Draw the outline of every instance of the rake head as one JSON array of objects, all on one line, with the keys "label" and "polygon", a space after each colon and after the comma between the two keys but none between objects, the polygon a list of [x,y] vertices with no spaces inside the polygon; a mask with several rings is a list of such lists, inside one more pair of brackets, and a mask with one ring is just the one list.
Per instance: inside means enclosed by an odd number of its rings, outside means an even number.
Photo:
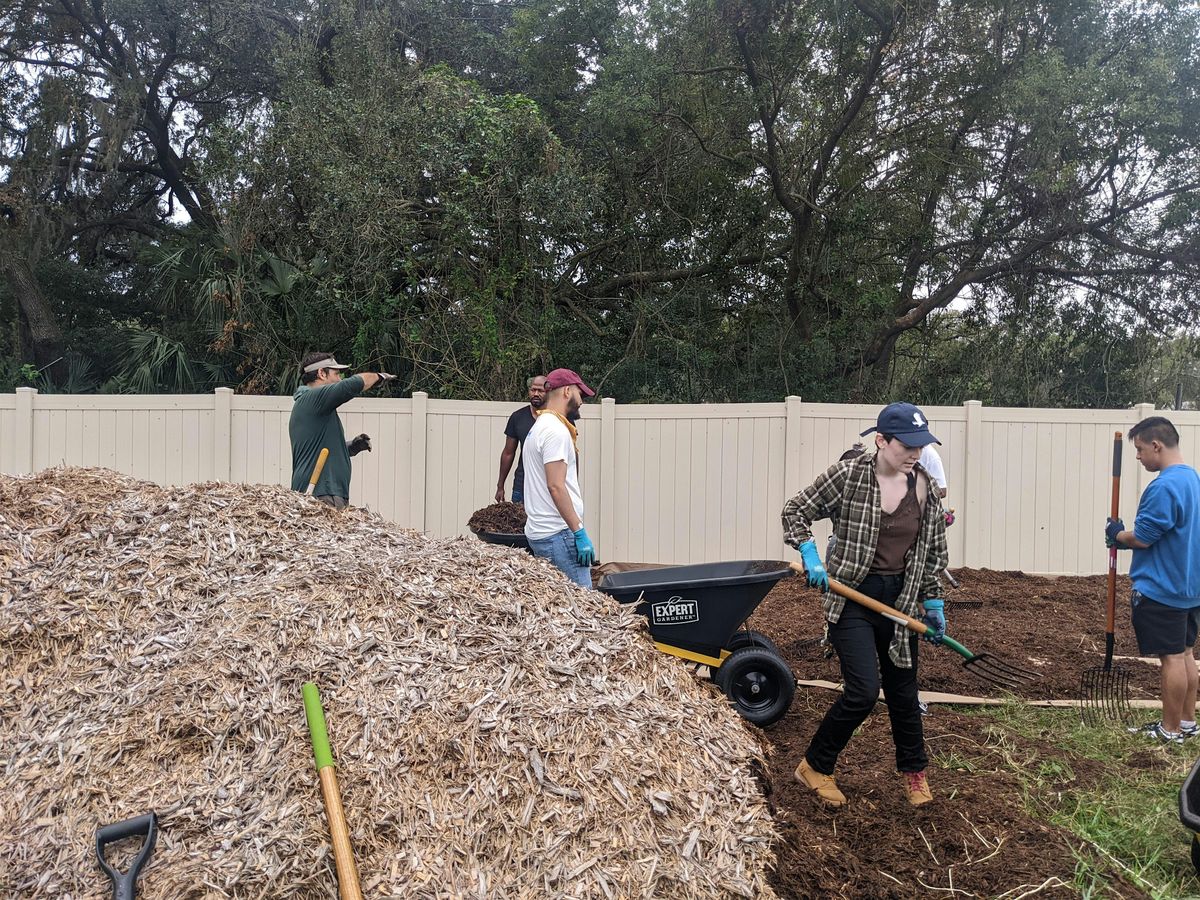
[{"label": "rake head", "polygon": [[816,657],[822,655],[829,656],[830,645],[823,636],[821,637],[807,638],[798,640],[794,647],[794,652],[801,658],[807,658]]},{"label": "rake head", "polygon": [[1016,690],[1034,681],[1039,677],[1038,673],[1025,670],[986,654],[975,654],[963,664],[967,671],[986,682],[1000,687]]},{"label": "rake head", "polygon": [[970,598],[955,596],[949,599],[951,609],[959,610],[962,609],[978,609],[984,607],[984,600],[977,598]]},{"label": "rake head", "polygon": [[1129,679],[1128,669],[1111,666],[1095,667],[1081,672],[1080,699],[1081,717],[1086,724],[1095,725],[1106,721],[1127,722],[1131,714]]}]

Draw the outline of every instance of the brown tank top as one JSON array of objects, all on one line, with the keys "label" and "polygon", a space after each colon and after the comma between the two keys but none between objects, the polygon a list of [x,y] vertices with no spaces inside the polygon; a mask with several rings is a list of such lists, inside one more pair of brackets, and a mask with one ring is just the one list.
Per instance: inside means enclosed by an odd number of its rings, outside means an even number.
[{"label": "brown tank top", "polygon": [[921,525],[921,511],[916,492],[917,475],[910,473],[907,478],[908,490],[894,511],[890,513],[881,511],[879,534],[874,556],[870,568],[870,573],[891,575],[904,573],[905,569],[905,557],[915,542]]}]

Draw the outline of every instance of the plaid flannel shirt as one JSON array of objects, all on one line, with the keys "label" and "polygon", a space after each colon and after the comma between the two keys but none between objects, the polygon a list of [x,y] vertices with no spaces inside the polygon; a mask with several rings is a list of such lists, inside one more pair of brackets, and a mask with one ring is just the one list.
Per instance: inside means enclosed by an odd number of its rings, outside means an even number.
[{"label": "plaid flannel shirt", "polygon": [[[856,589],[867,576],[875,553],[881,519],[880,490],[875,475],[875,457],[869,453],[857,458],[836,463],[818,477],[811,486],[803,490],[784,505],[782,516],[785,542],[798,549],[801,544],[814,538],[810,529],[813,522],[827,518],[831,520],[837,541],[825,564],[830,577]],[[894,607],[918,619],[923,613],[918,600],[941,597],[942,591],[937,575],[948,563],[945,518],[936,484],[926,476],[929,487],[917,540],[906,556],[905,583]],[[888,652],[892,661],[901,668],[911,668],[913,664],[906,628],[898,624]],[[847,600],[827,590],[823,602],[827,622],[837,623]]]}]

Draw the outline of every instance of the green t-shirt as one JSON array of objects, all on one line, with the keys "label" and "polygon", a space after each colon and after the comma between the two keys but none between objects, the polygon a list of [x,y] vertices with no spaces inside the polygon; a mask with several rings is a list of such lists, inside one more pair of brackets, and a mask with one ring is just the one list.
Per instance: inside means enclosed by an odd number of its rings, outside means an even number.
[{"label": "green t-shirt", "polygon": [[293,395],[294,404],[289,423],[293,470],[291,486],[294,490],[305,491],[321,450],[328,447],[329,455],[314,492],[317,496],[336,496],[349,500],[351,472],[351,464],[343,429],[337,408],[362,392],[365,386],[362,377],[355,374],[336,383],[316,388],[301,385]]}]

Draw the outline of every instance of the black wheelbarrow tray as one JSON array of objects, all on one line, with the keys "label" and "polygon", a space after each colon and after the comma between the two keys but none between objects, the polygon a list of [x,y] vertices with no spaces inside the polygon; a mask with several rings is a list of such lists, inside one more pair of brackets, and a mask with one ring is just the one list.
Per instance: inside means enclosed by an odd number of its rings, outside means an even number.
[{"label": "black wheelbarrow tray", "polygon": [[741,627],[777,581],[793,574],[786,561],[750,560],[655,568],[604,575],[597,588],[622,603],[638,603],[636,610],[647,617],[650,633],[660,651],[709,667],[716,683],[745,719],[759,726],[770,725],[782,718],[791,706],[796,684],[794,675],[773,642],[763,634]]},{"label": "black wheelbarrow tray", "polygon": [[1196,874],[1200,875],[1200,758],[1193,765],[1181,788],[1179,795],[1179,813],[1181,823],[1192,832],[1191,857]]},{"label": "black wheelbarrow tray", "polygon": [[528,539],[524,533],[498,533],[479,530],[472,528],[471,530],[481,541],[497,545],[513,547],[530,550]]}]

